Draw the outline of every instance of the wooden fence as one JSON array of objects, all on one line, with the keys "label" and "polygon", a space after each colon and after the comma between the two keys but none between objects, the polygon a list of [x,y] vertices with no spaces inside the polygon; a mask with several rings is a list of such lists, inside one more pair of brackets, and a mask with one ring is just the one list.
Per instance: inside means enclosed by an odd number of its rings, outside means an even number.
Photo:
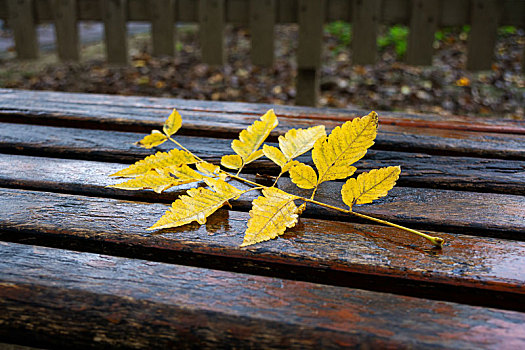
[{"label": "wooden fence", "polygon": [[36,25],[40,23],[55,22],[58,54],[62,60],[79,60],[79,44],[77,20],[103,21],[105,26],[105,39],[108,63],[125,64],[128,60],[126,21],[151,21],[154,55],[174,55],[174,24],[178,22],[192,22],[200,24],[201,57],[205,63],[220,65],[225,62],[224,37],[224,28],[227,23],[246,25],[250,28],[252,40],[251,59],[255,65],[273,65],[274,25],[284,23],[297,23],[299,27],[297,91],[296,103],[303,105],[313,105],[317,99],[321,61],[323,24],[337,19],[353,23],[352,58],[353,64],[371,64],[375,62],[377,53],[376,37],[378,24],[404,24],[409,26],[406,60],[409,65],[430,65],[432,61],[434,34],[439,27],[470,25],[471,29],[468,40],[468,53],[467,68],[471,70],[489,69],[492,62],[498,26],[507,25],[525,27],[525,0],[180,0],[0,0],[0,18],[8,20],[14,31],[17,56],[23,59],[37,58],[38,52]]}]

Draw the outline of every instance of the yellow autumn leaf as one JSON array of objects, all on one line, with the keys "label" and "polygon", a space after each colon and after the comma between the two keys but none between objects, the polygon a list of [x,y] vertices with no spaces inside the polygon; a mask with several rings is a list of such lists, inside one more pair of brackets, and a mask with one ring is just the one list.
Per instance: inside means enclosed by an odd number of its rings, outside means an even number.
[{"label": "yellow autumn leaf", "polygon": [[168,139],[166,135],[157,130],[153,130],[152,133],[146,136],[141,140],[135,143],[136,145],[149,149],[159,145],[163,143]]},{"label": "yellow autumn leaf", "polygon": [[287,160],[283,153],[277,148],[273,146],[270,146],[265,144],[264,146],[263,144],[263,151],[264,155],[282,168],[287,162]]},{"label": "yellow autumn leaf", "polygon": [[317,186],[317,175],[312,167],[302,163],[298,164],[290,169],[290,177],[293,183],[299,187],[305,189],[311,189]]},{"label": "yellow autumn leaf", "polygon": [[150,171],[145,174],[118,184],[107,186],[109,187],[128,190],[134,190],[151,189],[158,193],[162,192],[173,186],[180,184],[177,179],[165,174],[161,174],[155,171]]},{"label": "yellow autumn leaf", "polygon": [[207,188],[193,188],[187,191],[187,195],[183,195],[178,198],[166,212],[149,230],[177,227],[196,221],[200,224],[206,223],[206,218],[212,214],[230,200],[238,198],[243,192],[224,181],[218,179],[206,178],[204,180],[211,189]]},{"label": "yellow autumn leaf", "polygon": [[330,180],[343,179],[351,175],[355,172],[356,168],[350,165],[363,157],[366,153],[368,148],[373,145],[377,130],[378,118],[376,112],[373,112],[361,118],[356,118],[343,124],[341,127],[336,127],[328,137],[318,139],[314,145],[312,153],[312,159],[318,171],[318,184]]},{"label": "yellow autumn leaf", "polygon": [[253,205],[250,211],[250,218],[248,222],[248,227],[245,233],[244,239],[241,247],[250,245],[272,239],[284,233],[286,229],[295,226],[298,220],[298,209],[294,202],[295,196],[292,195],[273,187],[269,187],[262,190],[264,196],[260,196],[253,201]]},{"label": "yellow autumn leaf", "polygon": [[351,209],[354,204],[363,204],[370,203],[374,200],[387,195],[388,191],[394,187],[401,171],[400,166],[392,166],[389,167],[371,170],[370,172],[361,174],[355,179],[353,178],[348,180],[343,186],[341,191],[343,202],[348,205]]},{"label": "yellow autumn leaf", "polygon": [[176,166],[184,164],[192,164],[198,162],[191,153],[181,150],[174,149],[168,152],[157,152],[157,153],[137,162],[122,170],[121,170],[109,176],[128,177],[133,177],[145,174],[149,171],[154,169],[158,170],[172,166]]},{"label": "yellow autumn leaf", "polygon": [[163,129],[164,133],[168,136],[172,136],[174,134],[181,128],[182,124],[182,118],[181,116],[176,109],[173,109],[172,113],[170,115],[163,125]]},{"label": "yellow autumn leaf", "polygon": [[241,168],[243,164],[243,162],[242,158],[238,155],[226,155],[221,158],[221,165],[227,168],[236,170]]},{"label": "yellow autumn leaf", "polygon": [[281,171],[284,173],[288,171],[295,166],[302,163],[295,160],[290,160],[292,161],[289,161],[283,166]]},{"label": "yellow autumn leaf", "polygon": [[[251,156],[255,153],[266,139],[270,133],[278,124],[277,118],[272,108],[260,118],[261,119],[256,121],[246,129],[241,131],[239,135],[239,139],[233,140],[231,146],[235,153],[240,156],[245,164],[246,164],[255,159]],[[262,157],[262,152],[258,155]]]},{"label": "yellow autumn leaf", "polygon": [[283,136],[279,136],[278,140],[280,149],[288,161],[293,159],[305,153],[310,150],[318,139],[322,137],[326,137],[325,125],[318,125],[320,126],[311,127],[307,129],[291,129]]},{"label": "yellow autumn leaf", "polygon": [[244,164],[247,164],[263,156],[263,151],[264,150],[260,149],[251,154],[248,158],[244,160]]}]

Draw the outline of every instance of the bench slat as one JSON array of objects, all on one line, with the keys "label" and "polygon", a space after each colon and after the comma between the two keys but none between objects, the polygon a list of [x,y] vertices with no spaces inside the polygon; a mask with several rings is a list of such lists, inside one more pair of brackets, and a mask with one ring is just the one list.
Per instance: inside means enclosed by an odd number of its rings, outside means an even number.
[{"label": "bench slat", "polygon": [[[462,157],[431,156],[424,154],[369,150],[367,156],[356,164],[360,171],[392,165],[401,165],[403,173],[398,185],[409,186],[481,191],[514,194],[525,194],[525,161],[504,160]],[[157,151],[154,150],[144,150],[132,144],[142,138],[144,134],[98,130],[92,130],[17,124],[0,123],[0,151],[11,153],[37,154],[45,156],[124,162],[133,162]],[[231,140],[180,136],[179,141],[202,158],[218,163],[223,155],[232,153],[230,146]],[[277,167],[267,161],[256,161],[246,170],[255,169],[259,172],[277,172]],[[162,145],[157,149],[164,150],[169,149],[169,145]],[[308,163],[310,158],[306,156],[299,159]]]},{"label": "bench slat", "polygon": [[[153,120],[157,123],[162,122],[173,108],[180,109],[185,117],[188,111],[199,112],[208,112],[219,119],[225,116],[239,114],[243,115],[244,122],[249,124],[269,109],[274,108],[280,120],[286,117],[300,123],[302,119],[312,119],[319,123],[335,122],[339,124],[356,116],[365,115],[371,111],[363,109],[344,109],[316,108],[293,106],[278,106],[267,104],[262,104],[231,102],[217,102],[147,97],[76,93],[70,93],[0,89],[0,109],[4,113],[26,111],[33,109],[39,114],[48,118],[57,113],[64,113],[78,117],[92,116],[100,118],[107,123],[106,118],[117,118],[116,122],[122,123],[131,118],[141,121]],[[379,111],[381,125],[391,124],[405,127],[412,126],[420,127],[422,133],[426,129],[464,130],[506,133],[525,134],[525,121],[493,119],[482,119],[478,117],[458,116],[443,116],[428,114],[415,114],[396,112]],[[121,113],[111,112],[117,110]]]},{"label": "bench slat", "polygon": [[155,347],[190,346],[215,347],[223,345],[242,347],[331,348],[366,346],[373,348],[402,347],[464,348],[525,347],[525,314],[505,311],[307,283],[144,261],[15,244],[1,243],[0,248],[0,305],[2,309],[0,334],[4,339],[54,347],[92,344],[101,347]]},{"label": "bench slat", "polygon": [[[0,121],[59,125],[81,128],[109,129],[119,131],[129,131],[148,132],[153,128],[159,128],[169,113],[167,108],[126,107],[115,104],[116,106],[91,104],[81,101],[62,102],[42,100],[30,101],[17,98],[9,99],[6,94],[0,94]],[[380,131],[376,140],[376,149],[398,150],[412,152],[419,151],[439,154],[477,156],[492,158],[517,159],[525,160],[525,137],[521,135],[504,134],[441,129],[432,124],[426,126],[428,128],[404,126],[403,122],[397,119],[401,126],[385,123],[382,114],[380,120]],[[184,121],[181,133],[201,135],[205,133],[210,136],[226,138],[235,138],[241,130],[250,125],[259,116],[234,113],[223,113],[182,111]],[[280,123],[272,137],[293,128],[323,124],[330,130],[342,124],[342,120],[319,120],[308,117],[300,118],[279,116]],[[76,94],[65,94],[69,98],[76,97]],[[449,125],[456,125],[452,120]]]},{"label": "bench slat", "polygon": [[[394,187],[386,198],[375,201],[372,205],[356,206],[355,210],[361,213],[371,215],[415,228],[478,235],[489,235],[506,238],[525,239],[525,201],[525,197],[499,194],[464,192],[419,188]],[[7,187],[117,198],[124,198],[157,202],[172,202],[193,185],[179,186],[161,194],[150,191],[129,191],[106,188],[106,186],[124,181],[123,179],[108,178],[108,175],[124,168],[124,164],[0,154],[0,186]],[[346,208],[339,195],[342,183],[327,183],[317,193],[316,199],[322,202],[341,207]],[[358,221],[355,217],[309,204],[303,216],[342,221]],[[311,191],[300,190],[286,178],[280,178],[278,188],[310,198]],[[231,203],[236,210],[248,211],[256,194],[252,192]],[[252,174],[246,177],[253,181],[262,181]],[[235,184],[241,188],[246,188],[241,184]]]},{"label": "bench slat", "polygon": [[220,210],[209,218],[205,226],[191,225],[152,233],[144,229],[156,221],[168,207],[164,204],[151,204],[103,198],[13,189],[0,189],[0,206],[4,214],[0,217],[0,239],[4,240],[168,262],[259,274],[410,295],[525,311],[525,273],[520,267],[525,251],[525,242],[442,233],[438,234],[448,242],[442,251],[432,250],[427,242],[411,234],[387,227],[303,218],[297,228],[291,230],[282,238],[244,249],[239,248],[249,215],[244,212]]}]

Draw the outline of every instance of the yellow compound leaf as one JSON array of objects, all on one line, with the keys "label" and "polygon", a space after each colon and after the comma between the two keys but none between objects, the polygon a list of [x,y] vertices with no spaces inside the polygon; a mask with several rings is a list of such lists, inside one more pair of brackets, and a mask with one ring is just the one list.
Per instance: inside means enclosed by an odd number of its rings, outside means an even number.
[{"label": "yellow compound leaf", "polygon": [[350,166],[366,154],[368,148],[373,145],[377,130],[378,118],[376,112],[372,112],[366,116],[349,121],[334,129],[327,139],[323,138],[318,139],[314,145],[312,153],[312,157],[319,174],[318,182],[319,184],[326,181],[346,178],[354,173],[357,168]]},{"label": "yellow compound leaf", "polygon": [[236,170],[241,168],[243,164],[243,162],[242,158],[238,155],[226,155],[221,158],[221,165],[227,168]]},{"label": "yellow compound leaf", "polygon": [[163,125],[163,129],[164,133],[168,136],[172,136],[174,134],[181,128],[182,124],[182,118],[181,116],[176,109],[173,109],[172,113],[170,115]]},{"label": "yellow compound leaf", "polygon": [[[262,144],[266,139],[270,133],[278,124],[277,118],[272,108],[260,118],[261,119],[256,121],[246,129],[241,131],[238,140],[233,140],[231,146],[234,151],[242,158],[245,164],[246,164],[255,159],[251,155],[257,151]],[[261,152],[259,156],[263,156]]]},{"label": "yellow compound leaf", "polygon": [[206,218],[212,214],[230,200],[238,198],[243,192],[224,181],[205,177],[204,182],[213,189],[199,187],[188,190],[187,195],[183,195],[178,198],[166,212],[149,230],[177,227],[196,221],[200,224],[206,223]]},{"label": "yellow compound leaf", "polygon": [[159,170],[161,169],[184,164],[192,164],[197,162],[193,155],[185,151],[174,149],[168,152],[158,152],[145,158],[145,159],[138,161],[130,166],[109,176],[128,177],[133,177],[145,174],[149,171],[155,169]]},{"label": "yellow compound leaf", "polygon": [[299,163],[299,164],[290,169],[290,175],[292,182],[301,188],[306,189],[310,189],[314,188],[317,184],[317,176],[313,168],[305,164]]},{"label": "yellow compound leaf", "polygon": [[181,184],[178,180],[170,176],[165,174],[161,174],[155,171],[150,171],[145,174],[129,180],[119,184],[108,186],[109,187],[128,190],[134,190],[151,189],[158,193],[162,192],[173,186]]},{"label": "yellow compound leaf", "polygon": [[159,145],[163,143],[168,139],[166,135],[157,130],[153,130],[151,134],[146,136],[141,140],[135,143],[136,145],[149,149]]},{"label": "yellow compound leaf", "polygon": [[370,172],[361,174],[355,179],[353,178],[348,180],[343,186],[341,191],[343,202],[348,205],[351,209],[354,204],[363,204],[370,203],[374,200],[387,195],[388,191],[394,187],[401,171],[400,166],[392,166],[384,168],[371,170]]},{"label": "yellow compound leaf", "polygon": [[263,150],[261,149],[252,153],[248,158],[244,160],[244,163],[247,164],[263,156]]},{"label": "yellow compound leaf", "polygon": [[298,209],[294,202],[295,197],[274,187],[269,187],[262,190],[264,196],[260,196],[253,201],[253,205],[250,211],[250,218],[248,222],[248,227],[241,247],[250,245],[272,239],[284,233],[286,229],[295,226],[298,220]]},{"label": "yellow compound leaf", "polygon": [[280,149],[288,161],[293,159],[305,153],[310,150],[318,139],[326,136],[325,125],[320,125],[306,129],[291,129],[283,136],[279,136],[278,140]]},{"label": "yellow compound leaf", "polygon": [[264,145],[263,146],[263,151],[264,155],[282,168],[287,162],[287,160],[283,153],[277,148],[272,146]]}]

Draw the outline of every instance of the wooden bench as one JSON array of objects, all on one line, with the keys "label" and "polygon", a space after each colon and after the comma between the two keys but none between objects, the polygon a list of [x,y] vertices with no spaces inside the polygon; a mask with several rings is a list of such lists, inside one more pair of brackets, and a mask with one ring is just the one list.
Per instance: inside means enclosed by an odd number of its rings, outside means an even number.
[{"label": "wooden bench", "polygon": [[[148,131],[161,125],[173,107],[181,112],[184,121],[179,140],[198,155],[217,164],[221,155],[229,153],[229,142],[270,107],[265,105],[8,90],[0,90],[0,343],[52,348],[63,347],[181,348],[185,347],[368,348],[481,348],[515,349],[525,347],[525,123],[517,121],[495,121],[456,117],[448,120],[435,116],[380,112],[380,127],[376,143],[359,165],[361,170],[399,164],[403,171],[397,187],[379,202],[359,207],[358,211],[437,235],[447,240],[442,251],[407,233],[312,206],[307,208],[298,226],[276,240],[240,249],[252,196],[235,202],[231,209],[220,209],[204,226],[190,225],[154,233],[145,230],[188,185],[158,195],[150,191],[124,191],[105,187],[118,181],[106,176],[157,150],[145,150],[132,145]],[[271,139],[291,128],[325,124],[328,130],[365,111],[320,109],[275,106],[280,122]],[[246,169],[251,178],[278,170],[262,159]],[[342,206],[331,194],[343,184],[335,182],[319,194],[318,200]],[[279,188],[292,188],[289,178],[280,179]]]}]

